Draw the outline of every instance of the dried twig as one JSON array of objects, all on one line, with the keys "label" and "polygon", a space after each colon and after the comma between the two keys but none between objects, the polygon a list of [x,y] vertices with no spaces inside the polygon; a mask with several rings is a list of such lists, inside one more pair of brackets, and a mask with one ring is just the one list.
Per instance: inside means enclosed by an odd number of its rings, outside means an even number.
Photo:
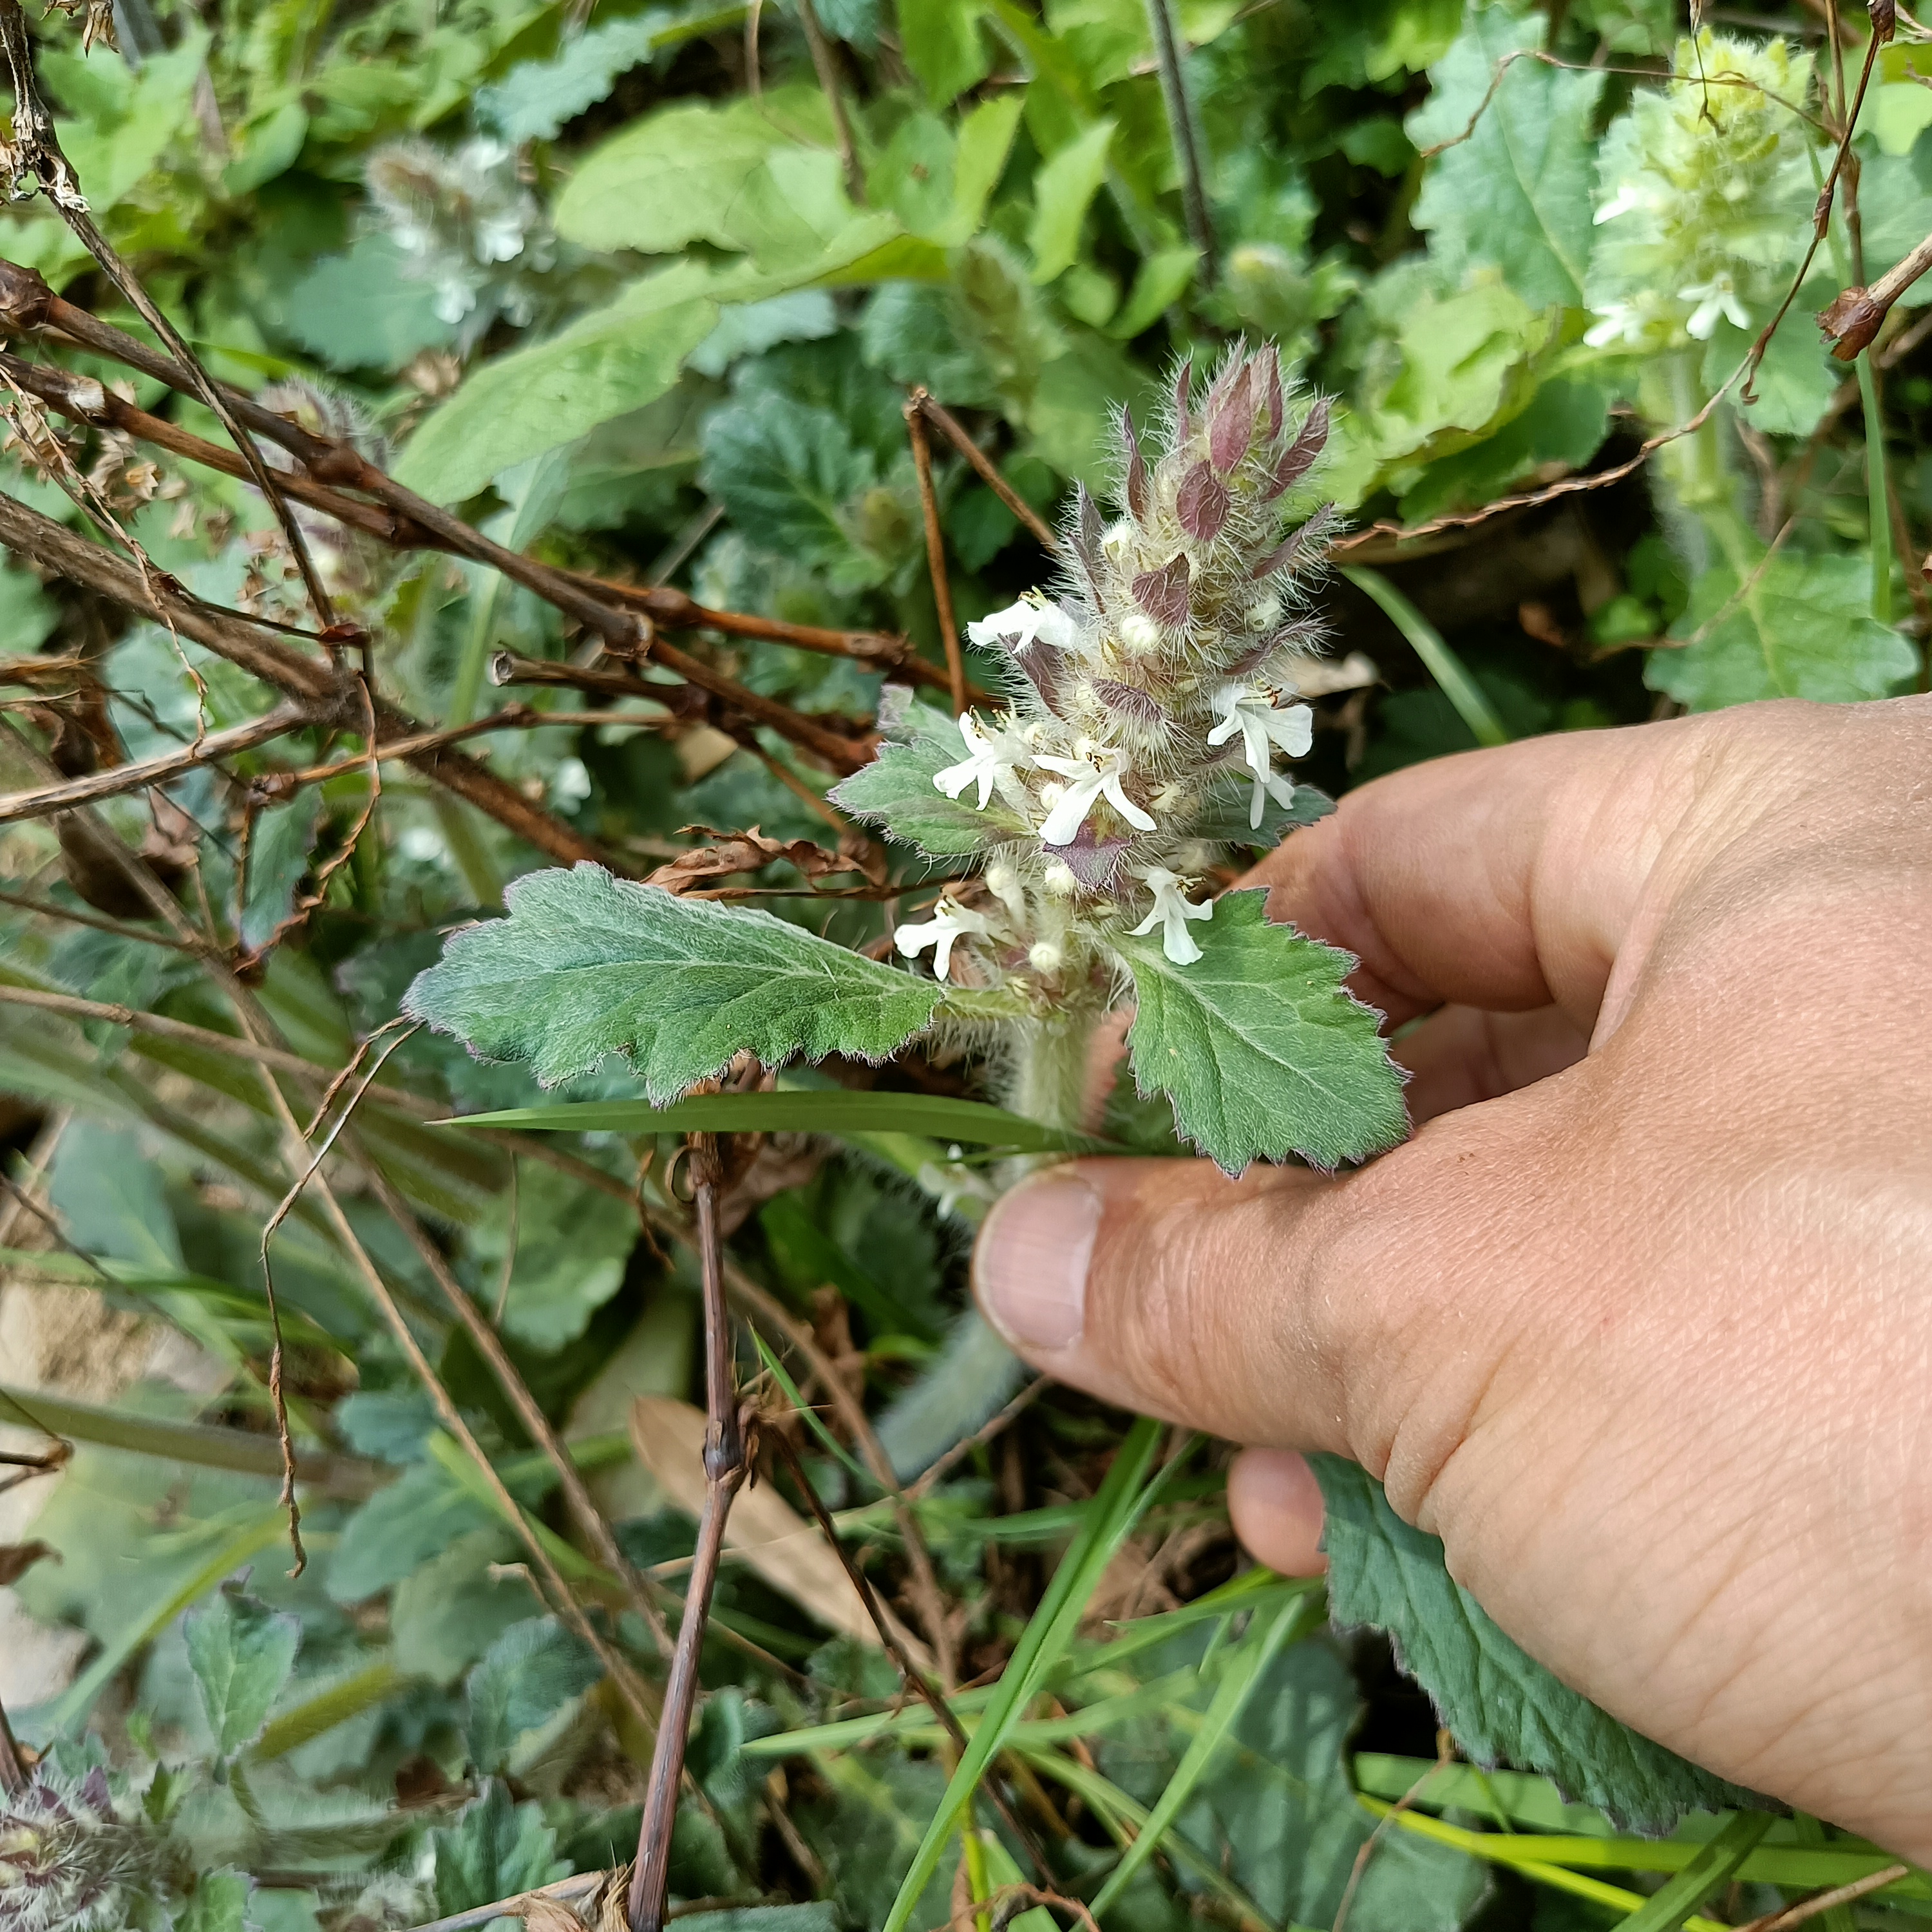
[{"label": "dried twig", "polygon": [[28,1781],[27,1770],[8,1722],[4,1706],[0,1704],[0,1793],[12,1794],[22,1790]]},{"label": "dried twig", "polygon": [[1929,236],[1869,287],[1850,287],[1843,290],[1819,316],[1820,326],[1827,338],[1833,339],[1832,356],[1840,362],[1850,362],[1871,344],[1894,303],[1912,284],[1932,269],[1932,236]]},{"label": "dried twig", "polygon": [[910,402],[950,441],[1000,501],[1051,554],[1058,554],[1061,545],[1052,529],[1010,485],[956,417],[921,386],[911,391]]},{"label": "dried twig", "polygon": [[946,652],[952,709],[956,716],[965,712],[967,704],[963,658],[945,559],[944,540],[933,480],[930,448],[923,412],[916,396],[904,405],[904,415],[907,424],[921,504],[928,569],[940,631]]},{"label": "dried twig", "polygon": [[848,196],[855,205],[863,206],[866,200],[866,182],[858,157],[839,82],[836,60],[811,0],[799,0],[799,14],[814,69],[832,116]]},{"label": "dried twig", "polygon": [[665,1690],[663,1714],[657,1733],[627,1909],[631,1932],[661,1932],[664,1922],[671,1839],[690,1722],[698,1686],[698,1669],[730,1505],[750,1471],[734,1376],[717,1202],[723,1174],[717,1137],[698,1134],[690,1138],[690,1160],[702,1281],[706,1342],[707,1432],[704,1456],[706,1486],[690,1582]]},{"label": "dried twig", "polygon": [[1738,1932],[1791,1932],[1792,1928],[1838,1906],[1850,1904],[1910,1875],[1910,1868],[1902,1863],[1894,1864],[1796,1904],[1790,1907],[1752,1921],[1738,1928]]}]

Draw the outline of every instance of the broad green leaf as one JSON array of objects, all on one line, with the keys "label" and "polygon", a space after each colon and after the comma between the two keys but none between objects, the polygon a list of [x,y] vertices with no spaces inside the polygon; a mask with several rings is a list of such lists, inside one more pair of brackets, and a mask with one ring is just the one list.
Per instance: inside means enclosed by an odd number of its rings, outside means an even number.
[{"label": "broad green leaf", "polygon": [[1713,566],[1694,584],[1690,604],[1671,632],[1682,644],[1652,652],[1646,667],[1646,682],[1694,710],[1706,710],[1766,698],[1796,697],[1823,702],[1847,702],[1890,695],[1916,672],[1917,654],[1907,640],[1869,617],[1870,569],[1863,557],[1793,553],[1787,548],[1752,566],[1740,592],[1738,576],[1728,564]]},{"label": "broad green leaf", "polygon": [[943,108],[986,76],[992,65],[990,46],[980,26],[982,9],[978,0],[898,0],[897,11],[904,58],[934,108]]},{"label": "broad green leaf", "polygon": [[659,1107],[638,1100],[568,1102],[464,1117],[448,1124],[524,1130],[630,1133],[754,1132],[847,1133],[899,1132],[1025,1151],[1105,1151],[1108,1143],[1096,1138],[1044,1125],[986,1103],[944,1096],[834,1089],[698,1096]]},{"label": "broad green leaf", "polygon": [[174,1922],[181,1932],[246,1932],[250,1921],[250,1896],[255,1888],[254,1879],[233,1868],[225,1867],[200,1874],[186,1909]]},{"label": "broad green leaf", "polygon": [[[530,1160],[519,1163],[514,1215],[514,1254],[502,1303],[502,1328],[536,1349],[552,1352],[581,1336],[594,1314],[617,1292],[639,1232],[634,1212],[628,1202],[587,1191],[578,1179]],[[502,1276],[505,1250],[512,1229],[508,1197],[500,1212],[472,1231],[472,1250],[494,1298]]]},{"label": "broad green leaf", "polygon": [[1117,124],[1111,119],[1100,121],[1048,158],[1034,178],[1034,209],[1027,238],[1034,262],[1031,279],[1040,285],[1052,281],[1072,264],[1078,254],[1082,229],[1088,208],[1105,178],[1108,151]]},{"label": "broad green leaf", "polygon": [[[1474,264],[1500,269],[1508,286],[1534,307],[1580,305],[1592,234],[1595,144],[1592,122],[1604,80],[1600,73],[1567,71],[1532,59],[1516,59],[1497,81],[1498,64],[1517,48],[1540,46],[1543,23],[1491,4],[1474,12],[1455,45],[1432,70],[1430,99],[1406,123],[1409,138],[1418,150],[1454,141],[1431,162],[1414,214],[1414,225],[1432,233],[1431,255],[1451,285]],[[1474,132],[1459,140],[1474,117]]]},{"label": "broad green leaf", "polygon": [[934,1874],[960,1813],[1013,1727],[1070,1643],[1099,1578],[1150,1499],[1159,1480],[1148,1481],[1162,1426],[1147,1418],[1134,1422],[1108,1467],[1082,1529],[1070,1546],[1014,1651],[982,1718],[963,1752],[920,1842],[885,1921],[884,1932],[902,1932]]},{"label": "broad green leaf", "polygon": [[492,1516],[434,1464],[425,1462],[409,1469],[398,1481],[377,1492],[350,1517],[340,1534],[326,1578],[327,1594],[338,1604],[358,1604],[400,1582],[423,1563],[463,1537],[490,1526]]},{"label": "broad green leaf", "polygon": [[1004,838],[1023,836],[1027,827],[994,794],[983,812],[976,807],[977,786],[970,786],[955,799],[938,789],[936,774],[966,758],[968,751],[957,724],[929,706],[920,705],[915,733],[908,742],[883,743],[872,761],[840,782],[830,796],[842,810],[934,857],[950,857],[977,852]]},{"label": "broad green leaf", "polygon": [[500,1636],[465,1679],[469,1709],[466,1734],[472,1765],[480,1774],[494,1775],[506,1772],[520,1738],[550,1723],[602,1677],[602,1667],[587,1646],[552,1617],[543,1616],[514,1624]]},{"label": "broad green leaf", "polygon": [[460,502],[510,466],[574,440],[601,423],[646,405],[671,386],[684,356],[710,333],[719,316],[712,276],[702,267],[683,264],[646,278],[549,340],[482,363],[414,432],[394,470],[405,486],[440,502]]},{"label": "broad green leaf", "polygon": [[454,338],[454,329],[436,314],[436,291],[432,282],[405,273],[410,259],[390,236],[372,232],[358,238],[344,254],[323,256],[289,286],[283,300],[272,294],[275,330],[337,371],[398,369],[424,347],[446,344]]},{"label": "broad green leaf", "polygon": [[1440,1540],[1404,1522],[1389,1504],[1380,1485],[1353,1463],[1326,1454],[1310,1457],[1323,1490],[1331,1612],[1338,1626],[1372,1625],[1389,1632],[1402,1666],[1431,1696],[1444,1723],[1472,1761],[1488,1767],[1505,1762],[1551,1777],[1571,1798],[1598,1807],[1622,1826],[1656,1834],[1670,1831],[1684,1810],[1756,1806],[1754,1796],[1695,1766],[1610,1716],[1527,1655],[1448,1574]]},{"label": "broad green leaf", "polygon": [[134,1133],[84,1118],[70,1124],[56,1151],[49,1196],[74,1245],[91,1254],[140,1267],[160,1276],[184,1271],[182,1249],[159,1170],[144,1154]]},{"label": "broad green leaf", "polygon": [[493,1574],[496,1566],[509,1561],[516,1547],[510,1532],[494,1525],[458,1538],[398,1584],[390,1601],[389,1625],[398,1669],[444,1685],[452,1683],[508,1628],[529,1618],[540,1606],[532,1586],[518,1573]]},{"label": "broad green leaf", "polygon": [[808,1292],[820,1284],[830,1283],[865,1316],[876,1334],[907,1334],[930,1341],[938,1339],[934,1326],[905,1305],[826,1231],[794,1190],[777,1196],[760,1210],[760,1222],[780,1273]]},{"label": "broad green leaf", "polygon": [[452,1826],[433,1829],[428,1835],[434,1851],[434,1895],[438,1912],[447,1916],[538,1888],[569,1874],[570,1862],[558,1857],[555,1835],[543,1820],[542,1809],[535,1802],[517,1806],[500,1780],[486,1779],[482,1794],[464,1809]]},{"label": "broad green leaf", "polygon": [[632,1058],[653,1102],[669,1102],[747,1051],[768,1067],[836,1054],[880,1060],[927,1026],[943,989],[832,944],[762,911],[693,902],[616,879],[593,864],[526,875],[508,889],[506,917],[469,928],[449,940],[441,962],[417,978],[404,1003],[411,1016],[462,1038],[480,1058],[528,1062],[545,1085],[588,1071],[612,1053]]},{"label": "broad green leaf", "polygon": [[1349,956],[1265,920],[1264,892],[1242,890],[1221,896],[1210,920],[1189,926],[1203,956],[1185,966],[1166,958],[1159,931],[1140,939],[1120,934],[1112,942],[1132,972],[1138,1010],[1127,1041],[1139,1090],[1168,1094],[1181,1132],[1231,1174],[1257,1159],[1280,1160],[1293,1154],[1328,1168],[1393,1146],[1408,1130],[1400,1077],[1378,1033],[1378,1016],[1346,992],[1342,982],[1354,964]]},{"label": "broad green leaf", "polygon": [[960,122],[954,164],[952,210],[950,220],[930,238],[946,248],[961,245],[980,229],[988,203],[1004,171],[1024,104],[1024,90],[1016,88],[974,106]]},{"label": "broad green leaf", "polygon": [[1336,802],[1315,786],[1296,785],[1290,805],[1283,807],[1270,795],[1265,800],[1260,826],[1252,825],[1252,782],[1245,772],[1218,782],[1210,791],[1194,829],[1196,836],[1206,841],[1249,847],[1274,847],[1292,830],[1318,822],[1334,812]]},{"label": "broad green leaf", "polygon": [[260,1734],[270,1710],[292,1671],[301,1637],[301,1622],[294,1616],[274,1612],[232,1585],[221,1588],[209,1604],[184,1619],[187,1652],[218,1755],[226,1759],[247,1746]]},{"label": "broad green leaf", "polygon": [[1200,251],[1191,245],[1158,250],[1143,259],[1122,308],[1108,326],[1107,333],[1118,340],[1129,340],[1147,330],[1180,299],[1193,282],[1200,259]]}]

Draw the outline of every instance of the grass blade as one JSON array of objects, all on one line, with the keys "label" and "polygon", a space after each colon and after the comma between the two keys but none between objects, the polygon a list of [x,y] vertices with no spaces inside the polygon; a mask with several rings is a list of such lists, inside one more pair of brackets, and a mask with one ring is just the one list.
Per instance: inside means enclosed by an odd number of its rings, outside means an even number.
[{"label": "grass blade", "polygon": [[1142,1417],[1129,1430],[1095,1498],[1088,1522],[1070,1545],[1001,1677],[997,1693],[949,1782],[884,1923],[883,1932],[902,1932],[934,1873],[965,1804],[1025,1707],[1072,1640],[1082,1611],[1102,1572],[1159,1486],[1147,1479],[1164,1424]]},{"label": "grass blade", "polygon": [[1257,1628],[1228,1660],[1201,1727],[1148,1816],[1146,1822],[1090,1904],[1096,1917],[1109,1907],[1151,1855],[1181,1810],[1240,1715],[1260,1677],[1290,1637],[1310,1627],[1304,1600],[1297,1600],[1255,1620]]},{"label": "grass blade", "polygon": [[1738,1812],[1688,1864],[1623,1922],[1622,1932],[1678,1932],[1695,1910],[1736,1875],[1749,1854],[1768,1831],[1773,1820],[1768,1812]]},{"label": "grass blade", "polygon": [[1029,1152],[1094,1152],[1115,1150],[1111,1142],[1036,1124],[986,1103],[934,1095],[817,1089],[694,1096],[656,1108],[645,1101],[565,1102],[458,1117],[436,1124],[548,1131],[603,1131],[630,1133],[698,1132],[905,1132],[948,1141],[1002,1146]]},{"label": "grass blade", "polygon": [[1342,566],[1341,573],[1376,602],[1403,634],[1480,746],[1496,746],[1508,742],[1510,736],[1478,683],[1435,628],[1400,591],[1377,572],[1360,567]]}]

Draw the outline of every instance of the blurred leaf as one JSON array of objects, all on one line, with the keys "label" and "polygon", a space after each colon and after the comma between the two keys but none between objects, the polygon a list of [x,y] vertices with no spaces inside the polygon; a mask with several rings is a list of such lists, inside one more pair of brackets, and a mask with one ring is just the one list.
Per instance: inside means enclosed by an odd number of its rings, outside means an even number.
[{"label": "blurred leaf", "polygon": [[1864,558],[1780,551],[1753,566],[1742,588],[1730,565],[1714,565],[1693,586],[1690,603],[1670,633],[1687,640],[1678,647],[1653,651],[1646,664],[1646,682],[1694,710],[1705,710],[1766,698],[1798,697],[1821,702],[1846,702],[1890,695],[1916,673],[1918,654],[1906,639],[1869,617],[1870,571]]},{"label": "blurred leaf", "polygon": [[[515,1197],[515,1252],[500,1324],[506,1331],[536,1348],[553,1352],[581,1336],[593,1314],[618,1291],[638,1233],[635,1214],[628,1203],[590,1190],[579,1180],[532,1161],[520,1164]],[[472,1231],[472,1249],[492,1297],[500,1273],[508,1230],[507,1198],[502,1216],[492,1218]]]},{"label": "blurred leaf", "polygon": [[506,894],[507,916],[473,927],[450,940],[441,962],[418,978],[406,998],[407,1011],[440,1030],[455,1034],[483,1057],[528,1061],[547,1084],[592,1068],[608,1054],[621,1052],[633,1060],[653,1102],[668,1102],[746,1050],[772,1068],[799,1056],[814,1061],[834,1052],[873,1060],[885,1057],[927,1025],[941,988],[869,960],[760,911],[688,901],[617,880],[593,865],[525,875]]},{"label": "blurred leaf", "polygon": [[181,1244],[158,1167],[144,1153],[134,1133],[82,1118],[70,1125],[56,1153],[49,1196],[75,1246],[94,1254],[173,1276],[184,1270]]},{"label": "blurred leaf", "polygon": [[520,1738],[550,1722],[602,1678],[602,1666],[584,1641],[548,1616],[517,1623],[502,1632],[465,1679],[468,1711],[466,1734],[472,1765],[480,1774],[491,1775],[506,1771]]},{"label": "blurred leaf", "polygon": [[1181,1132],[1232,1174],[1257,1159],[1282,1160],[1292,1154],[1329,1168],[1394,1145],[1408,1130],[1400,1078],[1378,1033],[1378,1015],[1347,994],[1342,982],[1354,963],[1351,956],[1265,920],[1265,892],[1238,890],[1220,897],[1210,920],[1189,926],[1203,956],[1185,967],[1166,959],[1160,934],[1112,941],[1133,974],[1138,1011],[1127,1040],[1139,1088],[1170,1095]]},{"label": "blurred leaf", "polygon": [[322,798],[319,788],[310,788],[298,793],[289,802],[262,811],[255,820],[249,844],[248,888],[239,925],[243,944],[254,950],[265,946],[282,922],[290,916],[302,880],[308,872],[322,812]]},{"label": "blurred leaf", "polygon": [[1454,141],[1430,163],[1412,219],[1432,236],[1432,254],[1449,282],[1460,281],[1467,266],[1480,263],[1500,269],[1508,286],[1532,305],[1580,306],[1591,248],[1595,168],[1592,120],[1604,82],[1600,74],[1561,70],[1533,59],[1514,60],[1498,80],[1498,64],[1515,50],[1541,46],[1543,22],[1520,18],[1499,4],[1475,10],[1456,44],[1432,70],[1430,98],[1408,121],[1406,133],[1418,150]]},{"label": "blurred leaf", "polygon": [[1033,280],[1041,284],[1053,280],[1075,260],[1086,213],[1105,178],[1108,154],[1117,124],[1103,119],[1050,157],[1036,173],[1034,183],[1034,210],[1028,233],[1028,247],[1034,257]]},{"label": "blurred leaf", "polygon": [[301,1636],[301,1622],[294,1616],[276,1613],[234,1585],[224,1586],[208,1604],[184,1620],[187,1649],[217,1754],[225,1760],[244,1748],[260,1735],[272,1707],[292,1672]]},{"label": "blurred leaf", "polygon": [[198,1877],[187,1908],[177,1922],[180,1932],[244,1932],[250,1925],[251,1896],[255,1892],[254,1880],[242,1872],[226,1867],[202,1873]]},{"label": "blurred leaf", "polygon": [[819,1225],[796,1193],[788,1192],[775,1198],[760,1210],[760,1222],[780,1272],[805,1292],[826,1283],[834,1287],[866,1317],[874,1333],[905,1334],[937,1340],[937,1330],[906,1306]]},{"label": "blurred leaf", "polygon": [[1310,1456],[1323,1490],[1333,1616],[1340,1627],[1368,1624],[1389,1631],[1402,1666],[1429,1693],[1447,1726],[1473,1761],[1488,1767],[1504,1762],[1550,1776],[1576,1799],[1598,1806],[1621,1826],[1657,1834],[1668,1832],[1687,1809],[1719,1810],[1755,1802],[1751,1795],[1693,1766],[1604,1713],[1526,1654],[1448,1574],[1442,1542],[1402,1521],[1388,1504],[1381,1485],[1352,1463],[1324,1454]]},{"label": "blurred leaf", "polygon": [[452,1682],[512,1625],[526,1621],[540,1605],[532,1587],[519,1574],[491,1575],[491,1569],[516,1554],[514,1538],[506,1528],[491,1527],[459,1537],[406,1576],[395,1588],[391,1601],[389,1623],[398,1670],[444,1685]]},{"label": "blurred leaf", "polygon": [[719,314],[709,271],[682,264],[635,284],[614,302],[586,316],[548,341],[487,361],[416,428],[394,468],[398,481],[426,496],[446,503],[468,497],[511,465],[571,442],[601,423],[644,406],[671,386],[683,357],[711,333]]},{"label": "blurred leaf", "polygon": [[655,7],[634,16],[600,22],[566,41],[553,59],[519,63],[501,80],[478,88],[472,104],[477,121],[511,143],[555,138],[566,122],[608,97],[618,78],[660,52],[709,27],[722,28],[736,20],[742,9],[724,5],[694,18],[692,12]]},{"label": "blurred leaf", "polygon": [[358,1604],[397,1583],[459,1538],[490,1526],[490,1514],[431,1462],[411,1467],[397,1482],[380,1491],[355,1513],[344,1527],[329,1566],[326,1585],[331,1599],[340,1604]]},{"label": "blurred leaf", "polygon": [[433,283],[404,272],[410,260],[387,233],[373,232],[358,238],[346,254],[322,257],[288,289],[276,308],[276,326],[282,333],[332,370],[399,369],[422,349],[451,343],[455,331],[436,314],[437,292]]},{"label": "blurred leaf", "polygon": [[536,1803],[514,1805],[504,1784],[494,1778],[485,1780],[481,1795],[463,1810],[454,1826],[433,1828],[428,1835],[434,1853],[434,1894],[437,1912],[447,1916],[542,1887],[569,1874],[568,1864],[556,1856],[556,1838]]},{"label": "blurred leaf", "polygon": [[928,101],[934,108],[944,108],[987,76],[992,66],[989,45],[979,28],[982,9],[978,0],[898,0],[898,16],[904,60],[925,88]]},{"label": "blurred leaf", "polygon": [[1150,328],[1180,300],[1194,280],[1199,261],[1199,250],[1192,245],[1157,250],[1142,260],[1124,306],[1108,326],[1108,334],[1118,339],[1128,341]]}]

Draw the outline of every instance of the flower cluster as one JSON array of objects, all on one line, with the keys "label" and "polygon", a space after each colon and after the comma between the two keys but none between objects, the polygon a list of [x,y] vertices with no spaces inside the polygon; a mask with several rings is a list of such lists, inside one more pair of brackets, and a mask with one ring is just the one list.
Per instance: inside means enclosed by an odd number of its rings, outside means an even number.
[{"label": "flower cluster", "polygon": [[157,1849],[140,1823],[124,1816],[113,1801],[106,1770],[97,1766],[75,1778],[43,1764],[22,1790],[0,1798],[0,1932],[87,1932],[127,1923],[133,1897],[152,1886],[158,1869]]},{"label": "flower cluster", "polygon": [[1296,698],[1297,674],[1319,641],[1305,592],[1336,521],[1328,506],[1284,536],[1283,504],[1308,476],[1327,439],[1328,404],[1292,405],[1274,348],[1230,355],[1201,398],[1187,366],[1179,373],[1151,460],[1125,412],[1118,423],[1118,518],[1109,524],[1082,488],[1064,534],[1067,570],[1060,582],[968,628],[973,643],[1001,652],[1010,667],[1007,704],[989,718],[968,713],[957,721],[963,757],[933,776],[938,790],[990,816],[983,878],[941,900],[930,919],[898,928],[896,942],[908,956],[932,950],[938,975],[962,983],[1014,986],[1049,1008],[1109,976],[1107,938],[1160,934],[1167,958],[1186,965],[1202,956],[1193,928],[1212,916],[1200,876],[1229,833],[1213,829],[1232,814],[1259,829],[1269,800],[1288,807],[1294,790],[1276,764],[1310,749],[1312,715]]},{"label": "flower cluster", "polygon": [[1585,338],[1592,346],[1666,350],[1710,338],[1722,320],[1742,328],[1756,328],[1774,311],[1806,236],[1815,190],[1803,117],[1810,78],[1810,58],[1777,39],[1760,45],[1705,31],[1677,44],[1672,80],[1661,89],[1640,91],[1605,136],[1599,164],[1598,230],[1586,294],[1597,319]]},{"label": "flower cluster", "polygon": [[407,257],[406,274],[434,286],[436,316],[459,331],[459,343],[466,351],[500,315],[519,327],[529,325],[537,312],[536,278],[553,266],[555,248],[537,199],[520,179],[514,151],[494,139],[477,136],[450,152],[418,139],[395,141],[375,151],[368,160],[365,176],[374,222]]}]

